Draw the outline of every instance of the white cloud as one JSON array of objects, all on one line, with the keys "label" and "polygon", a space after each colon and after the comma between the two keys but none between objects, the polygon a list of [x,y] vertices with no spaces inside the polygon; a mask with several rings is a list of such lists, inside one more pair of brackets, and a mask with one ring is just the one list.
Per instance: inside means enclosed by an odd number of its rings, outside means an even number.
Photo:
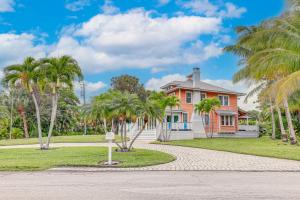
[{"label": "white cloud", "polygon": [[231,3],[226,3],[225,5],[226,9],[224,12],[224,10],[220,12],[220,16],[222,17],[231,18],[240,18],[242,15],[243,14],[247,11],[247,9],[243,7],[239,8],[235,5]]},{"label": "white cloud", "polygon": [[26,56],[32,56],[38,58],[40,58],[46,56],[47,48],[46,46],[42,45],[35,45],[35,39],[34,35],[30,34],[24,34],[26,33],[18,35],[16,34],[0,34],[0,68],[2,68],[8,65],[13,64],[20,62],[22,62]]},{"label": "white cloud", "polygon": [[10,12],[14,11],[14,9],[15,1],[13,0],[1,0],[0,5],[0,13],[3,12]]},{"label": "white cloud", "polygon": [[66,5],[65,4],[65,8],[71,11],[75,12],[81,10],[85,7],[90,5],[90,0],[75,0],[73,1],[68,1]]},{"label": "white cloud", "polygon": [[186,76],[179,74],[169,74],[171,75],[167,75],[160,78],[152,78],[145,84],[145,88],[149,90],[154,90],[159,91],[161,86],[162,86],[172,81],[182,81],[186,80]]},{"label": "white cloud", "polygon": [[204,14],[206,16],[215,16],[219,8],[215,5],[214,5],[208,0],[193,0],[186,2],[182,3],[183,7],[187,9],[190,9],[193,13],[200,14]]},{"label": "white cloud", "polygon": [[101,11],[102,9],[103,13],[108,14],[115,14],[119,12],[120,12],[119,8],[115,6],[114,7],[113,1],[109,0],[105,0],[104,4],[101,8]]},{"label": "white cloud", "polygon": [[247,11],[246,8],[242,7],[238,7],[232,3],[228,2],[224,4],[219,2],[217,5],[210,2],[212,1],[208,0],[191,0],[189,1],[179,1],[179,4],[183,6],[183,8],[190,10],[194,13],[197,14],[211,17],[232,18],[239,18]]},{"label": "white cloud", "polygon": [[158,0],[160,6],[161,5],[165,5],[169,3],[171,1],[169,0]]},{"label": "white cloud", "polygon": [[[219,55],[221,49],[215,44],[205,44],[197,39],[200,35],[209,34],[207,35],[217,34],[220,29],[220,19],[214,18],[195,16],[181,16],[168,18],[164,16],[160,17],[153,17],[150,12],[140,9],[136,9],[125,13],[119,13],[114,15],[98,14],[86,22],[77,26],[73,26],[65,29],[60,39],[56,45],[56,50],[50,55],[68,54],[74,56],[87,71],[95,73],[110,70],[114,70],[122,68],[150,68],[155,67],[159,68],[182,64],[195,64]],[[212,47],[216,52],[212,53]]]}]

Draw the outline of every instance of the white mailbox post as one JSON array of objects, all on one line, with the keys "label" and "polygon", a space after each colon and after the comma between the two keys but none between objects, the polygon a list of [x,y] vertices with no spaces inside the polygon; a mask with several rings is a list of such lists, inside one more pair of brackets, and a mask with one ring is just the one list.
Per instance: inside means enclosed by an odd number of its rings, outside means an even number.
[{"label": "white mailbox post", "polygon": [[106,135],[106,140],[108,140],[108,163],[106,164],[111,165],[112,165],[112,143],[115,138],[114,132],[107,132]]}]

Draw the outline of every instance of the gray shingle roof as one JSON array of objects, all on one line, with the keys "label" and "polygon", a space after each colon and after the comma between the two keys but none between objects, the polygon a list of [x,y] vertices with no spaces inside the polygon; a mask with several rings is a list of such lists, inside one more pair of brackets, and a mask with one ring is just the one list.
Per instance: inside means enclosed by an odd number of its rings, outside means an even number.
[{"label": "gray shingle roof", "polygon": [[217,92],[231,94],[243,95],[245,94],[241,93],[225,89],[221,87],[212,85],[202,81],[198,82],[200,83],[195,87],[193,87],[193,81],[191,80],[188,80],[184,81],[173,81],[161,87],[162,89],[166,89],[168,86],[173,85],[177,87],[178,88],[185,88],[193,90],[209,91],[213,92]]}]

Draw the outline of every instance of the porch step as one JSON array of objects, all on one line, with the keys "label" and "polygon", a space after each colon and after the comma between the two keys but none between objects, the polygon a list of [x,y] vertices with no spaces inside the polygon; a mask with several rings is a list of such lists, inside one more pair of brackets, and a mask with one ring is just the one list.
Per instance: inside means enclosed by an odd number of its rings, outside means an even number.
[{"label": "porch step", "polygon": [[[153,141],[157,139],[156,136],[156,130],[147,130],[143,131],[139,137],[138,136],[137,140],[153,140]],[[134,137],[133,135],[132,139]]]}]

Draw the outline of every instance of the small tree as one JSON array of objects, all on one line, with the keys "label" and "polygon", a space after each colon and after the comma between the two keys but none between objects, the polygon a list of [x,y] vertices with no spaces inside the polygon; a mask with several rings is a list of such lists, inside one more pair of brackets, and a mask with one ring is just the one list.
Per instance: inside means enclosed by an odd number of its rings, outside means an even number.
[{"label": "small tree", "polygon": [[[209,127],[213,127],[212,128],[208,130],[211,130],[210,137],[211,138],[213,137],[214,127],[214,115],[216,108],[220,107],[221,103],[219,99],[215,98],[208,98],[201,101],[197,104],[195,106],[195,111],[199,113],[201,116],[204,129],[205,129],[205,128],[205,124],[203,119],[207,113],[210,117],[212,114],[211,120],[209,122]],[[205,133],[208,138],[208,136],[206,130],[205,131]],[[210,123],[210,122],[211,121],[212,124],[211,126]]]}]

